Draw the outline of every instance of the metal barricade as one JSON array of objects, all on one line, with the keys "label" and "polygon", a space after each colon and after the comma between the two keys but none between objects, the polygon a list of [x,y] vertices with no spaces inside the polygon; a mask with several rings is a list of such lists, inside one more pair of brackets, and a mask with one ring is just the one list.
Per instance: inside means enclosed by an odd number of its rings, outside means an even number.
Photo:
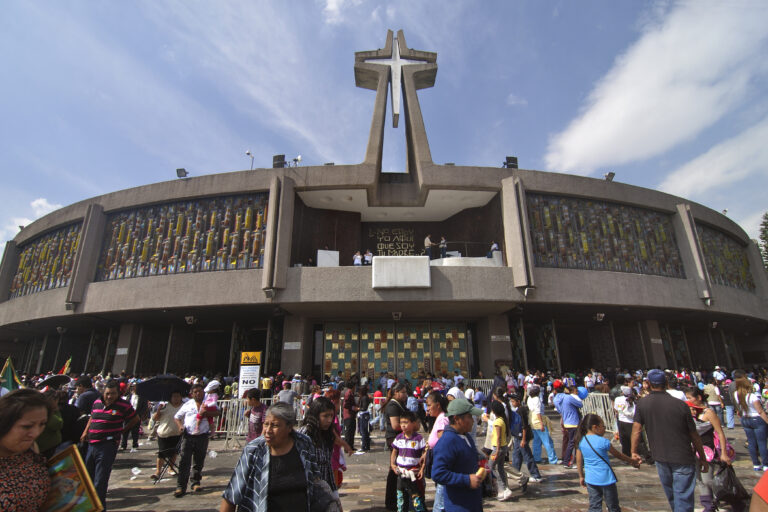
[{"label": "metal barricade", "polygon": [[591,413],[597,414],[603,419],[607,431],[612,432],[616,432],[616,414],[611,400],[609,394],[603,393],[590,393],[583,401],[583,406],[581,410],[583,415]]},{"label": "metal barricade", "polygon": [[[230,399],[228,400],[219,400],[218,404],[221,414],[218,419],[216,431],[216,435],[224,435],[225,441],[225,448],[242,448],[243,444],[242,439],[248,434],[248,420],[244,414],[248,407],[248,399]],[[296,411],[296,417],[298,422],[302,422],[308,408],[307,404],[309,395],[304,395],[294,402],[294,407]],[[273,403],[273,397],[263,398],[260,401],[268,407]]]},{"label": "metal barricade", "polygon": [[465,379],[465,387],[470,387],[476,391],[481,389],[486,396],[490,395],[492,391],[493,379]]}]

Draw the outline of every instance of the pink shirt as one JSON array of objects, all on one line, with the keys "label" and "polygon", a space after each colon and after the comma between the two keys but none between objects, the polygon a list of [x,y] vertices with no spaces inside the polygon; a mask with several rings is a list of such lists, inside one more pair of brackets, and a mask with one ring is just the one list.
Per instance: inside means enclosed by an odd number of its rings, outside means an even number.
[{"label": "pink shirt", "polygon": [[449,424],[449,420],[445,413],[441,413],[436,419],[433,427],[430,433],[428,440],[428,444],[430,448],[434,448],[439,439],[438,433],[443,431]]}]

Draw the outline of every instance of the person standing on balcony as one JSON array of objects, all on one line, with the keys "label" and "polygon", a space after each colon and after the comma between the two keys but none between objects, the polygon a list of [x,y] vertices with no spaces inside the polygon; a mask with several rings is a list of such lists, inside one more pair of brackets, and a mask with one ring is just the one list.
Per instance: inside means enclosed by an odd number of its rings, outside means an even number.
[{"label": "person standing on balcony", "polygon": [[431,240],[431,234],[427,234],[425,239],[424,242],[425,249],[425,253],[431,261],[432,257],[432,247],[438,245],[438,244],[433,243]]},{"label": "person standing on balcony", "polygon": [[443,234],[439,243],[440,255],[441,259],[443,259],[447,257],[447,242],[445,237]]}]

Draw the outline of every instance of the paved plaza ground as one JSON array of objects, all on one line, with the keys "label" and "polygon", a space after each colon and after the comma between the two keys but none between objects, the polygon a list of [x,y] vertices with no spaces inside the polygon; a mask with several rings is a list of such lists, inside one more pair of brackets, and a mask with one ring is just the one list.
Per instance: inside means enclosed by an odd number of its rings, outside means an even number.
[{"label": "paved plaza ground", "polygon": [[[218,510],[221,495],[229,480],[241,450],[226,448],[223,440],[212,441],[209,448],[217,453],[216,458],[206,458],[202,492],[177,498],[172,495],[176,485],[175,479],[167,478],[154,485],[149,477],[154,471],[156,443],[142,439],[142,444],[136,453],[123,452],[119,454],[111,477],[108,496],[109,511],[155,511],[170,512]],[[501,503],[494,499],[485,499],[484,509],[494,511],[528,511],[535,510],[559,512],[587,511],[588,503],[586,489],[579,487],[577,470],[564,470],[561,466],[541,465],[540,469],[546,480],[541,483],[531,483],[523,496],[517,492],[512,501]],[[374,433],[371,453],[349,456],[341,496],[345,512],[384,512],[384,497],[388,460],[383,438],[379,433]],[[615,460],[611,460],[618,478],[620,503],[624,511],[651,512],[669,510],[654,466],[643,466],[638,470]],[[745,445],[745,434],[738,425],[735,430],[727,430],[727,436],[737,451],[736,472],[744,485],[750,492],[760,475],[754,472]],[[427,480],[427,503],[431,511],[434,484]],[[555,447],[559,447],[560,435],[558,431],[555,435]],[[135,468],[142,472],[134,476]]]}]

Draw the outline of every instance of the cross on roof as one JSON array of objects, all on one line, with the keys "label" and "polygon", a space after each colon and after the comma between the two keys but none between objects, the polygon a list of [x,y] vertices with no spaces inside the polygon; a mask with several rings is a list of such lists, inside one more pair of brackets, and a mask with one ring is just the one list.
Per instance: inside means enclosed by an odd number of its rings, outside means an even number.
[{"label": "cross on roof", "polygon": [[417,60],[407,59],[401,59],[398,39],[394,37],[391,58],[375,58],[367,59],[363,62],[379,65],[384,65],[390,67],[390,88],[392,100],[393,127],[397,128],[400,112],[400,99],[402,87],[402,66],[413,64],[424,64],[428,59]]}]

